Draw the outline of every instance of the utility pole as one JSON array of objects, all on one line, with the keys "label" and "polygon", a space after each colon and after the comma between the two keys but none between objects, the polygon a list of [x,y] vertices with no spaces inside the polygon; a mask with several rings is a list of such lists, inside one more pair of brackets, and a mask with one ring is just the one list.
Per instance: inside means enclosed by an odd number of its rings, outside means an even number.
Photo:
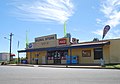
[{"label": "utility pole", "polygon": [[10,34],[10,51],[9,55],[10,57],[10,61],[12,61],[11,57],[11,53],[12,43],[12,38],[13,34],[11,32]]}]

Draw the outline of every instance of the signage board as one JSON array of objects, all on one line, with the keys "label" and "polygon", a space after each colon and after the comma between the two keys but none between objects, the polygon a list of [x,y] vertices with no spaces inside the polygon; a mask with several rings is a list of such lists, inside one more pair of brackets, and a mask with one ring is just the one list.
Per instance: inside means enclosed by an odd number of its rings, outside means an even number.
[{"label": "signage board", "polygon": [[44,41],[34,42],[33,47],[34,48],[42,48],[53,47],[57,46],[57,40],[51,40],[49,41]]},{"label": "signage board", "polygon": [[35,42],[40,42],[45,41],[56,40],[57,39],[57,35],[55,34],[52,35],[44,36],[36,38],[35,37]]},{"label": "signage board", "polygon": [[62,38],[64,39],[59,39],[58,41],[59,45],[67,44],[67,39]]},{"label": "signage board", "polygon": [[65,46],[70,44],[69,39],[70,38],[60,38],[62,39],[58,39],[57,42],[57,46]]}]

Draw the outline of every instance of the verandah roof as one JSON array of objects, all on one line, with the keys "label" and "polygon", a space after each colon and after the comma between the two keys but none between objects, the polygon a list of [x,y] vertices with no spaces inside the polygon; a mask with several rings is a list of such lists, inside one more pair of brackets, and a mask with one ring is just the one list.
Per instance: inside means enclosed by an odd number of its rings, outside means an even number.
[{"label": "verandah roof", "polygon": [[48,51],[61,50],[66,50],[76,48],[90,48],[101,47],[105,45],[109,45],[110,43],[110,41],[100,41],[96,42],[89,42],[77,44],[73,44],[69,46],[59,46],[55,47],[43,48],[29,49],[24,50],[20,50],[18,51],[19,53],[24,52],[28,52],[41,51]]}]

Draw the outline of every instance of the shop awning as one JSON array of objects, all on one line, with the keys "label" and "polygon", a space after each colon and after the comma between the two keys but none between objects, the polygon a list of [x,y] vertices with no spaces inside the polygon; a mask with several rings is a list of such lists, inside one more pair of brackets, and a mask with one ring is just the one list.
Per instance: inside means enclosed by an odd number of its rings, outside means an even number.
[{"label": "shop awning", "polygon": [[11,54],[10,56],[15,56],[15,54]]},{"label": "shop awning", "polygon": [[88,48],[101,47],[105,45],[109,45],[110,43],[110,41],[100,41],[96,42],[85,42],[78,44],[74,44],[70,46],[73,48]]},{"label": "shop awning", "polygon": [[41,51],[48,51],[61,50],[66,50],[70,48],[70,46],[61,46],[57,47],[53,47],[45,48],[41,48],[31,49],[21,50],[17,51],[20,53],[21,52],[28,52]]},{"label": "shop awning", "polygon": [[48,51],[61,50],[65,50],[75,48],[90,48],[101,47],[105,45],[109,45],[110,43],[110,41],[100,41],[96,42],[86,42],[78,44],[73,44],[69,46],[59,46],[55,47],[43,48],[29,49],[24,50],[20,50],[18,51],[19,53],[24,52],[28,52],[41,51]]}]

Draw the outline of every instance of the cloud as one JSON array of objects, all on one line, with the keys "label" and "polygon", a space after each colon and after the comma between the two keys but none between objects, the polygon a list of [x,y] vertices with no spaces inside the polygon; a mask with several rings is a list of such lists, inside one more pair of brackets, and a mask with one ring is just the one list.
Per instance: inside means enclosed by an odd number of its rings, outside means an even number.
[{"label": "cloud", "polygon": [[101,30],[98,30],[91,32],[102,37],[103,33],[103,32],[102,28]]},{"label": "cloud", "polygon": [[97,24],[99,24],[103,21],[101,19],[97,18],[96,20]]},{"label": "cloud", "polygon": [[101,0],[102,2],[100,10],[104,15],[105,19],[104,25],[109,24],[112,28],[115,27],[120,24],[120,0]]},{"label": "cloud", "polygon": [[[107,32],[106,38],[111,39],[112,39],[120,37],[120,36],[119,32],[120,34],[120,30],[119,30],[115,27],[118,26],[120,23],[120,0],[101,0],[100,12],[102,12],[104,16],[101,18],[97,18],[96,20],[97,24],[99,24],[103,26],[104,27],[106,25],[110,25],[111,27],[111,28],[110,31],[111,29],[113,30],[108,32],[108,34]],[[103,29],[98,29],[100,30],[97,30],[93,32],[91,32],[102,37],[103,33]]]},{"label": "cloud", "polygon": [[[116,29],[118,30],[113,30],[108,32],[105,37],[106,38],[111,39],[120,38],[120,30]],[[91,33],[93,33],[100,36],[102,39],[103,31],[102,29],[98,30],[95,31]]]},{"label": "cloud", "polygon": [[14,15],[15,13],[16,17],[22,20],[29,21],[35,21],[50,22],[55,22],[62,23],[62,24],[70,18],[70,16],[72,16],[74,12],[73,9],[74,11],[74,6],[71,0],[13,0],[12,5],[13,7],[14,5],[15,10]]},{"label": "cloud", "polygon": [[120,30],[114,30],[111,34],[111,31],[107,36],[110,40],[112,37],[112,39],[116,38],[120,38]]}]

